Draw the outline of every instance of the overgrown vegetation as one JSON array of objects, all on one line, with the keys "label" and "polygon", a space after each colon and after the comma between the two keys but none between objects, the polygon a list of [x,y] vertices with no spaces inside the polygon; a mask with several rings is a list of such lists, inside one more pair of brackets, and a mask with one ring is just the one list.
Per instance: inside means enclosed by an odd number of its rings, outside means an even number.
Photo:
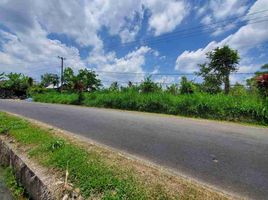
[{"label": "overgrown vegetation", "polygon": [[[237,86],[230,92],[234,95],[214,94],[216,95],[201,93],[179,95],[177,96],[164,92],[146,93],[146,94],[137,92],[136,90],[130,89],[123,92],[108,91],[89,93],[84,93],[84,99],[81,105],[97,107],[111,108],[159,113],[188,116],[193,117],[212,119],[234,121],[253,123],[267,125],[268,123],[268,103],[248,94],[242,89]],[[58,103],[76,104],[78,96],[76,94],[68,93],[58,93],[53,91],[48,93],[34,95],[34,100],[39,102]]]},{"label": "overgrown vegetation", "polygon": [[110,200],[115,199],[145,200],[150,199],[198,199],[227,199],[215,193],[197,187],[189,183],[180,183],[181,185],[176,187],[176,191],[168,192],[164,182],[151,182],[150,178],[140,176],[135,170],[126,168],[122,169],[120,164],[110,160],[113,164],[109,164],[102,153],[92,148],[86,150],[80,146],[58,136],[56,136],[50,131],[43,129],[37,127],[24,120],[1,113],[0,114],[0,133],[4,130],[8,130],[8,135],[21,145],[31,147],[28,153],[31,157],[44,166],[52,168],[64,174],[67,168],[69,172],[69,179],[75,188],[79,188],[82,194],[85,198]]},{"label": "overgrown vegetation", "polygon": [[9,167],[4,169],[4,181],[6,185],[11,192],[11,193],[16,200],[25,200],[27,199],[25,193],[23,186],[19,183],[17,181],[15,177],[14,172],[12,168]]},{"label": "overgrown vegetation", "polygon": [[[203,82],[197,83],[189,80],[185,77],[181,77],[180,83],[165,87],[160,84],[154,82],[151,76],[145,77],[143,81],[139,84],[134,84],[130,82],[125,86],[120,86],[118,82],[114,82],[108,87],[103,87],[100,80],[95,72],[87,69],[81,69],[76,73],[69,67],[64,70],[63,77],[63,83],[59,88],[53,89],[48,89],[44,87],[52,84],[55,88],[59,83],[59,77],[55,74],[46,74],[42,76],[41,84],[30,87],[30,78],[18,74],[0,75],[0,88],[9,88],[12,92],[17,91],[16,87],[24,88],[29,96],[33,97],[35,101],[54,103],[81,105],[142,111],[162,113],[195,117],[214,119],[255,123],[268,125],[267,115],[268,105],[268,65],[263,65],[260,71],[256,72],[254,76],[247,80],[247,87],[237,83],[232,86],[230,83],[230,74],[238,70],[239,58],[238,52],[227,46],[221,48],[216,48],[207,54],[207,63],[200,64],[200,71],[195,74],[203,78]],[[27,87],[22,87],[26,84]]]}]

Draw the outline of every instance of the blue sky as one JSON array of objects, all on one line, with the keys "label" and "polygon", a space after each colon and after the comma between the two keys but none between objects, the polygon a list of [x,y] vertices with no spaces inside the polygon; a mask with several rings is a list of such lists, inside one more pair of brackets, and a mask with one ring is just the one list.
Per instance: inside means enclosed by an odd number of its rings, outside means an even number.
[{"label": "blue sky", "polygon": [[[228,45],[237,50],[241,56],[239,68],[239,73],[245,73],[254,72],[259,69],[261,65],[268,62],[268,30],[268,0],[247,0],[243,1],[235,0],[213,0],[209,1],[193,0],[189,1],[179,0],[96,0],[46,0],[1,0],[0,5],[0,71],[9,72],[13,71],[28,74],[38,80],[41,74],[48,72],[59,73],[59,61],[56,56],[63,56],[67,58],[64,66],[69,66],[77,70],[85,67],[96,70],[99,74],[101,79],[108,83],[114,81],[125,82],[129,80],[139,82],[144,78],[144,73],[156,74],[185,73],[192,73],[198,70],[198,64],[206,62],[206,53],[219,46]],[[152,75],[155,81],[166,83],[178,82],[181,76],[159,75]],[[242,82],[251,75],[240,75],[231,76],[232,82],[238,81]],[[130,74],[117,74],[113,72],[122,72]],[[189,75],[189,80],[195,77]]]}]

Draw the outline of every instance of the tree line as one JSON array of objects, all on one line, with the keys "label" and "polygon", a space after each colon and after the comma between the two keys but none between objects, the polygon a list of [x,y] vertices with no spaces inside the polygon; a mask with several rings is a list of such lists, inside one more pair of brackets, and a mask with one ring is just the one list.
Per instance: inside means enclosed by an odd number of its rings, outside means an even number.
[{"label": "tree line", "polygon": [[[113,82],[108,89],[106,88],[103,90],[116,91],[122,91],[127,88],[131,88],[144,93],[165,91],[174,94],[191,94],[195,92],[203,92],[213,94],[223,92],[227,95],[234,90],[245,90],[244,86],[237,83],[232,88],[230,84],[230,77],[231,73],[237,72],[240,59],[238,52],[228,46],[222,46],[224,47],[219,47],[206,54],[207,58],[207,62],[205,63],[199,64],[199,71],[195,75],[202,77],[203,81],[202,83],[194,83],[193,81],[189,81],[185,76],[181,78],[180,84],[173,84],[163,89],[160,84],[154,82],[150,76],[146,77],[142,83],[138,85],[136,85],[129,81],[127,87],[120,87],[118,82]],[[23,97],[27,96],[27,91],[41,92],[51,85],[55,88],[65,91],[77,92],[82,96],[83,92],[93,92],[97,90],[103,89],[101,81],[95,71],[85,69],[81,69],[76,73],[69,67],[64,69],[63,78],[63,84],[60,86],[60,78],[57,74],[49,73],[42,75],[40,84],[34,84],[33,79],[25,75],[16,73],[4,74],[5,73],[0,74],[0,84],[1,96],[2,98],[14,95],[15,96]],[[261,96],[266,98],[268,95],[268,63],[262,66],[260,71],[256,72],[254,76],[247,80],[247,84],[249,92],[256,92]]]}]

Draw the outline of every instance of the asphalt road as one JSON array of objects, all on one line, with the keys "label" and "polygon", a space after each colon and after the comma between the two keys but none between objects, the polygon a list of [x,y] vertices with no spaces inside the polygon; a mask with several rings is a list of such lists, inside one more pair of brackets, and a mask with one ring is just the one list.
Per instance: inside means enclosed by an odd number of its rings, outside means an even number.
[{"label": "asphalt road", "polygon": [[246,126],[229,123],[224,123],[205,120],[199,120],[153,114],[147,114],[135,112],[128,112],[104,109],[90,108],[62,105],[35,103],[29,103],[20,101],[0,100],[0,110],[7,111],[18,114],[41,121],[65,130],[73,132],[118,149],[161,165],[207,184],[212,185],[225,191],[252,199],[268,199],[268,129],[264,128]]}]

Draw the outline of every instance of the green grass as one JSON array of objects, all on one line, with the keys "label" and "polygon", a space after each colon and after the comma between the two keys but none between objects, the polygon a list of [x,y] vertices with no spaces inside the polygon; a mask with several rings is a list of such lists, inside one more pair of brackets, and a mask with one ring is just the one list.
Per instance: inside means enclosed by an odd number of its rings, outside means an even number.
[{"label": "green grass", "polygon": [[[130,91],[118,92],[109,92],[107,91],[103,92],[85,93],[82,105],[88,106],[120,109],[169,114],[200,118],[222,120],[230,121],[251,123],[264,125],[268,125],[268,101],[265,102],[253,95],[234,96],[221,94],[213,95],[201,93],[186,95],[177,95],[177,96],[163,92],[144,94],[137,93],[139,92],[128,90]],[[35,101],[51,103],[77,104],[78,95],[70,93],[58,93],[53,91],[41,94],[35,94],[33,97]]]},{"label": "green grass", "polygon": [[7,187],[10,191],[13,197],[18,200],[25,200],[27,199],[25,193],[25,191],[23,187],[20,183],[18,183],[15,177],[13,169],[9,167],[8,167],[4,169],[4,176],[3,178],[5,183]]},{"label": "green grass", "polygon": [[[122,165],[115,164],[111,159],[109,164],[106,157],[105,159],[100,152],[92,149],[85,149],[78,145],[70,142],[70,140],[57,136],[50,130],[38,127],[21,118],[11,116],[0,112],[0,133],[13,138],[22,147],[27,147],[27,152],[31,159],[46,167],[54,169],[64,175],[67,168],[70,174],[69,179],[75,188],[79,188],[83,197],[87,198],[98,197],[97,199],[113,200],[126,199],[132,200],[159,199],[225,199],[226,198],[210,191],[202,190],[198,187],[190,185],[184,184],[185,190],[172,194],[165,189],[162,183],[147,183],[151,180],[142,178],[131,168],[124,169]],[[15,183],[10,170],[8,172],[8,182],[15,192],[19,194],[23,191]]]}]

